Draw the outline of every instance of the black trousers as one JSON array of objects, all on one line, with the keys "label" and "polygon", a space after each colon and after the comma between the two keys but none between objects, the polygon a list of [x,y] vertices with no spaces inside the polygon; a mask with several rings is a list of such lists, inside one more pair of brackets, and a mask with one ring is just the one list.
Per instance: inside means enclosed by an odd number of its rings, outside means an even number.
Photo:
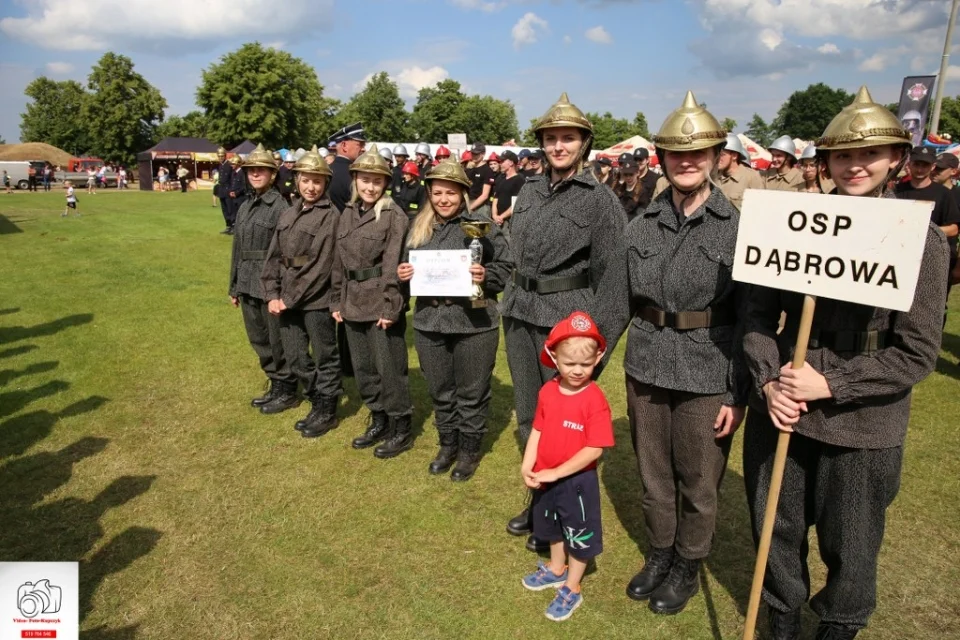
[{"label": "black trousers", "polygon": [[185,178],[180,178],[179,180],[182,194],[187,192],[187,179]]},{"label": "black trousers", "polygon": [[28,191],[37,192],[37,184],[35,176],[28,176]]},{"label": "black trousers", "polygon": [[486,423],[491,395],[491,379],[495,363],[499,341],[499,329],[473,334],[449,334],[414,330],[414,340],[422,371],[427,382],[433,403],[437,428],[440,433],[458,432],[467,435],[483,436],[487,429]]},{"label": "black trousers", "polygon": [[504,317],[503,322],[507,356],[514,391],[515,411],[519,434],[524,446],[530,435],[540,389],[544,383],[556,375],[556,370],[540,364],[540,355],[550,329],[530,324],[520,320]]},{"label": "black trousers", "polygon": [[292,372],[285,358],[281,340],[279,319],[268,312],[267,302],[242,293],[238,298],[248,339],[259,359],[261,369],[273,381],[295,384],[297,379]]},{"label": "black trousers", "polygon": [[280,330],[283,352],[290,363],[291,371],[298,378],[306,395],[337,396],[342,395],[339,355],[337,345],[337,324],[327,309],[305,311],[297,309],[287,309],[280,316]]},{"label": "black trousers", "polygon": [[[764,585],[763,598],[772,607],[783,612],[801,607],[811,594],[807,560],[809,527],[816,527],[820,555],[828,571],[826,586],[810,600],[811,609],[824,621],[864,628],[876,605],[877,559],[883,538],[886,511],[899,490],[903,448],[875,449],[853,449],[826,444],[795,433],[791,437]],[[744,433],[744,476],[755,542],[759,539],[768,494],[778,433],[765,411],[750,409]]]},{"label": "black trousers", "polygon": [[401,315],[398,321],[386,330],[377,327],[375,322],[344,322],[357,388],[365,405],[372,412],[382,411],[393,417],[410,415],[413,411],[408,382],[408,354],[405,339],[406,317]]},{"label": "black trousers", "polygon": [[235,218],[235,211],[232,210],[229,202],[229,198],[220,197],[219,199],[221,210],[226,226],[233,226]]},{"label": "black trousers", "polygon": [[656,548],[675,548],[680,555],[688,559],[701,559],[708,556],[712,545],[718,510],[719,487],[724,474],[733,436],[716,439],[712,428],[722,405],[724,395],[705,395],[666,389],[641,383],[627,375],[627,403],[633,443],[644,491],[642,504],[648,542]]}]

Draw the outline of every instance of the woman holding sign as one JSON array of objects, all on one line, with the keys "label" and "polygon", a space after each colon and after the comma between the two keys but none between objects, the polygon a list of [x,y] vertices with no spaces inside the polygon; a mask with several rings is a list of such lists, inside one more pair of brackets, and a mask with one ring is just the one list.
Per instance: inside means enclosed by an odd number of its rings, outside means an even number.
[{"label": "woman holding sign", "polygon": [[350,165],[352,197],[339,219],[331,285],[331,312],[335,320],[344,324],[356,381],[363,402],[371,412],[371,422],[365,433],[353,440],[352,447],[362,450],[383,441],[373,452],[377,458],[391,458],[412,447],[411,416],[413,409],[408,386],[408,359],[405,341],[405,303],[397,278],[397,270],[407,227],[407,216],[385,192],[393,172],[374,144]]},{"label": "woman holding sign", "polygon": [[644,569],[631,580],[626,593],[635,600],[648,600],[651,611],[662,614],[678,614],[699,588],[698,568],[711,549],[716,523],[719,489],[734,433],[743,418],[749,384],[741,353],[743,288],[731,279],[740,213],[713,181],[728,138],[717,120],[688,91],[682,106],[668,116],[653,141],[670,186],[627,227],[630,298],[634,316],[629,326],[624,364],[631,432],[644,491],[642,504],[650,549]]},{"label": "woman holding sign", "polygon": [[[789,364],[799,331],[803,295],[756,286],[750,292],[744,350],[754,383],[744,440],[744,474],[755,538],[759,540],[779,431],[792,431],[763,589],[773,635],[778,640],[800,638],[801,607],[809,598],[808,529],[816,526],[820,555],[828,569],[826,586],[809,601],[820,620],[817,639],[851,639],[865,626],[876,605],[877,558],[883,537],[886,510],[898,493],[905,435],[909,419],[912,387],[933,371],[939,350],[947,259],[946,239],[933,224],[928,229],[913,305],[906,313],[824,298],[817,300],[804,366],[795,369]],[[867,198],[889,197],[885,185],[902,167],[910,147],[910,137],[892,113],[873,100],[864,86],[851,104],[834,117],[817,143],[817,157],[840,195]],[[781,312],[787,313],[784,329],[778,336],[777,327]]]},{"label": "woman holding sign", "polygon": [[461,226],[462,222],[478,221],[489,228],[489,234],[479,240],[484,254],[480,262],[469,266],[473,282],[481,286],[485,297],[476,308],[470,298],[417,297],[413,318],[415,345],[434,406],[440,449],[428,468],[431,474],[443,474],[457,461],[450,478],[455,481],[465,481],[472,477],[480,461],[480,445],[486,430],[487,412],[491,396],[491,381],[499,340],[499,316],[495,295],[502,290],[512,267],[508,245],[498,227],[480,219],[466,211],[467,196],[471,183],[461,165],[454,159],[446,159],[431,169],[425,178],[429,199],[412,223],[402,262],[396,272],[401,282],[410,282],[416,270],[409,260],[410,250],[464,250],[470,246],[471,239]]}]

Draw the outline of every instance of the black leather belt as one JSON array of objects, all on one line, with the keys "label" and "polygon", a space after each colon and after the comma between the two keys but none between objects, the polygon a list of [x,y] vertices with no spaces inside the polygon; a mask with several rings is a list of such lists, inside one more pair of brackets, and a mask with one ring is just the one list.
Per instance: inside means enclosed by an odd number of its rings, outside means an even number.
[{"label": "black leather belt", "polygon": [[586,272],[576,276],[539,280],[531,278],[521,275],[518,271],[514,270],[512,274],[512,280],[515,285],[527,291],[535,292],[541,294],[548,294],[566,291],[586,288],[590,286],[589,274]]},{"label": "black leather belt", "polygon": [[646,306],[641,308],[637,315],[641,318],[659,327],[668,327],[677,330],[688,330],[735,324],[736,320],[735,316],[729,308],[709,309],[701,311],[667,312],[660,308],[653,306]]},{"label": "black leather belt", "polygon": [[378,265],[370,268],[359,270],[346,270],[345,273],[347,279],[358,282],[362,282],[382,275],[382,265]]},{"label": "black leather belt", "polygon": [[417,305],[437,307],[444,306],[458,306],[468,308],[468,309],[473,308],[471,298],[448,298],[426,297],[417,297]]},{"label": "black leather belt", "polygon": [[243,260],[262,260],[266,259],[267,255],[267,251],[242,251],[240,257]]},{"label": "black leather belt", "polygon": [[879,331],[873,330],[864,332],[846,331],[823,331],[813,328],[809,342],[809,348],[826,348],[838,353],[852,353],[862,355],[868,355],[893,344],[893,335],[889,330]]},{"label": "black leather belt", "polygon": [[281,257],[280,262],[284,267],[289,268],[299,268],[305,266],[309,260],[309,256],[298,256],[291,258],[285,257]]}]

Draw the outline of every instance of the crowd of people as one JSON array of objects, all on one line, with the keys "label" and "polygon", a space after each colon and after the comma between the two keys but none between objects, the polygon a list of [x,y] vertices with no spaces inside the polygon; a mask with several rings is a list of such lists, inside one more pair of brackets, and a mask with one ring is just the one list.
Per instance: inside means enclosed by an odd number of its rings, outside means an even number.
[{"label": "crowd of people", "polygon": [[[956,195],[934,187],[957,175],[956,161],[914,149],[897,119],[863,89],[802,155],[784,137],[773,143],[771,171],[756,175],[742,146],[690,92],[652,138],[662,175],[652,172],[645,149],[613,162],[588,163],[594,134],[591,122],[564,94],[534,125],[539,149],[488,155],[480,143],[458,158],[443,147],[431,158],[429,146],[368,148],[360,123],[339,130],[327,148],[282,160],[260,146],[245,159],[221,157],[217,191],[233,244],[228,291],[270,387],[250,403],[266,415],[294,409],[305,395],[312,408],[294,427],[305,438],[322,436],[337,427],[343,375],[353,375],[370,420],[350,446],[392,459],[414,446],[405,332],[411,307],[414,343],[433,406],[439,449],[427,472],[469,481],[480,464],[492,391],[491,380],[502,329],[521,445],[517,460],[529,501],[506,527],[532,550],[550,553],[521,583],[530,590],[557,589],[546,617],[564,621],[584,602],[580,583],[589,561],[603,550],[597,461],[614,440],[610,408],[596,383],[620,339],[625,339],[624,369],[631,440],[637,461],[649,552],[625,593],[660,614],[680,613],[698,590],[698,572],[715,539],[719,492],[734,434],[744,420],[744,479],[755,539],[759,537],[778,433],[793,432],[763,594],[774,639],[799,639],[801,607],[806,601],[819,618],[818,640],[854,638],[876,608],[876,575],[886,511],[898,492],[912,387],[933,371],[940,345],[950,264],[956,260]],[[790,365],[803,295],[735,282],[731,275],[743,194],[747,188],[826,192],[852,197],[915,197],[938,203],[927,233],[913,308],[905,313],[822,298],[812,321],[817,338],[800,369]],[[417,276],[410,251],[467,249],[470,225],[490,227],[469,274],[481,298],[410,296],[410,282]],[[824,588],[811,599],[806,536],[814,526],[828,574]],[[897,182],[906,164],[910,179]]]}]

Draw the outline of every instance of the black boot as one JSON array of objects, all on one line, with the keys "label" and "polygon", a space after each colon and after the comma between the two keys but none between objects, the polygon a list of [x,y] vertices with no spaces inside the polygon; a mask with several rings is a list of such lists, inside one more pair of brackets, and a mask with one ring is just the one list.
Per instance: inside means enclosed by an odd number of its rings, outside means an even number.
[{"label": "black boot", "polygon": [[481,460],[481,447],[482,435],[478,434],[461,435],[460,442],[460,450],[458,454],[456,466],[454,468],[451,475],[451,480],[456,481],[467,481],[473,476]]},{"label": "black boot", "polygon": [[821,621],[817,629],[815,640],[852,640],[858,634],[859,629],[836,623],[830,623]]},{"label": "black boot", "polygon": [[701,560],[688,560],[677,553],[669,573],[662,583],[650,596],[649,607],[654,613],[672,615],[682,611],[691,597],[699,591],[699,569]]},{"label": "black boot", "polygon": [[801,636],[801,611],[799,608],[786,612],[781,612],[773,608],[768,606],[768,617],[772,640],[800,640]]},{"label": "black boot", "polygon": [[515,536],[524,536],[529,535],[532,531],[532,514],[530,508],[532,501],[532,492],[528,490],[526,505],[524,509],[516,516],[509,520],[506,528],[508,533]]},{"label": "black boot", "polygon": [[276,414],[299,406],[302,401],[297,392],[297,383],[292,383],[278,382],[279,388],[274,398],[267,403],[260,406],[261,413],[266,414]]},{"label": "black boot", "polygon": [[535,553],[545,553],[550,551],[550,542],[538,538],[532,534],[528,536],[524,547],[529,551]]},{"label": "black boot", "polygon": [[433,475],[438,475],[447,472],[457,458],[459,447],[459,434],[456,430],[451,432],[443,432],[439,434],[439,440],[440,448],[435,458],[430,464],[428,468],[429,473]]},{"label": "black boot", "polygon": [[319,396],[311,396],[313,407],[306,419],[307,422],[301,431],[301,435],[306,438],[311,438],[323,435],[333,429],[338,425],[338,421],[336,413],[339,402],[339,396]]},{"label": "black boot", "polygon": [[352,442],[353,449],[363,449],[371,447],[385,439],[389,436],[389,430],[390,422],[386,413],[381,411],[376,411],[371,413],[370,423],[364,434],[355,438]]},{"label": "black boot", "polygon": [[673,563],[675,555],[673,548],[660,548],[652,547],[648,555],[643,568],[630,582],[626,590],[627,595],[632,599],[639,601],[647,600],[666,578],[669,573]]},{"label": "black boot", "polygon": [[390,420],[392,423],[391,434],[389,438],[374,450],[375,457],[382,459],[386,459],[394,457],[412,448],[413,442],[411,419],[411,415],[391,417]]},{"label": "black boot", "polygon": [[251,399],[251,406],[258,408],[268,403],[273,400],[277,393],[281,383],[271,379],[267,392],[264,395]]}]

